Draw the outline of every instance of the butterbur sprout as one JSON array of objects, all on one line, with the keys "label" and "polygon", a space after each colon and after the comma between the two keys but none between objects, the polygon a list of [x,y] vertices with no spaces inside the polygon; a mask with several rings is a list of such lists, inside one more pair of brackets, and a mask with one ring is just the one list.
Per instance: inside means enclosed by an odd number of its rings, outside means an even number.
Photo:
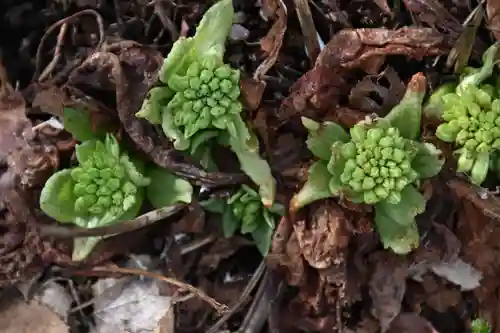
[{"label": "butterbur sprout", "polygon": [[386,248],[391,248],[395,253],[406,254],[419,245],[420,240],[414,217],[425,210],[425,200],[418,189],[420,180],[435,176],[440,170],[443,164],[439,151],[433,144],[418,142],[422,104],[425,93],[425,78],[420,74],[416,74],[409,83],[405,95],[400,103],[392,109],[386,117],[373,119],[369,117],[350,128],[349,134],[338,124],[331,122],[317,123],[311,119],[303,118],[303,125],[310,131],[307,143],[309,150],[319,159],[308,169],[308,179],[299,192],[295,194],[290,203],[290,211],[294,212],[312,202],[329,197],[341,196],[353,202],[373,205],[375,209],[375,222],[382,242]]},{"label": "butterbur sprout", "polygon": [[492,75],[499,44],[494,44],[483,54],[483,66],[479,69],[467,68],[456,88],[442,95],[441,88],[429,98],[441,103],[440,117],[444,121],[436,128],[436,136],[441,140],[453,144],[456,148],[455,152],[458,156],[457,163],[457,172],[467,173],[472,181],[480,186],[485,180],[492,160],[498,158],[500,150],[500,97],[497,93],[499,89],[486,82]]}]

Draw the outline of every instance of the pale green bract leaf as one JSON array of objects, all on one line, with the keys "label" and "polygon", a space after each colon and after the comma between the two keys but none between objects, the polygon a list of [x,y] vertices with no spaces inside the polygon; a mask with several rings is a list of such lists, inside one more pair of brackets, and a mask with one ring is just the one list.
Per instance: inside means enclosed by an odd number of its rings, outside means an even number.
[{"label": "pale green bract leaf", "polygon": [[74,182],[71,176],[71,169],[64,169],[66,170],[59,171],[53,174],[46,182],[42,190],[40,198],[40,207],[43,212],[57,221],[64,223],[71,223],[77,215],[74,210],[74,204],[75,198],[73,191]]},{"label": "pale green bract leaf", "polygon": [[193,188],[191,184],[187,181],[178,177],[167,170],[166,169],[155,166],[148,171],[148,176],[151,181],[149,185],[146,189],[148,199],[155,209],[169,206],[181,202],[189,204],[192,200]]},{"label": "pale green bract leaf", "polygon": [[80,164],[84,164],[88,159],[92,157],[93,153],[96,151],[97,147],[98,140],[89,140],[76,145],[75,148],[76,157],[79,163]]},{"label": "pale green bract leaf", "polygon": [[154,87],[148,92],[148,96],[144,99],[143,103],[139,112],[135,113],[137,117],[147,119],[150,123],[155,124],[162,124],[162,105],[167,103],[173,96],[175,93],[165,86],[157,86],[159,87]]},{"label": "pale green bract leaf", "polygon": [[183,133],[175,126],[173,117],[172,113],[167,110],[164,110],[162,116],[162,129],[166,136],[170,138],[173,142],[174,149],[182,151],[188,149],[190,145],[190,141],[184,137]]},{"label": "pale green bract leaf", "polygon": [[71,133],[74,138],[78,141],[84,141],[96,139],[101,139],[105,137],[106,131],[105,129],[99,127],[95,128],[93,124],[88,110],[78,110],[71,108],[67,107],[63,109],[63,122],[65,130]]},{"label": "pale green bract leaf", "polygon": [[401,200],[396,204],[389,204],[386,200],[378,202],[375,206],[376,212],[384,212],[384,215],[388,216],[397,223],[405,226],[413,223],[415,216],[424,212],[426,203],[424,198],[421,193],[417,191],[414,186],[408,184],[401,192]]},{"label": "pale green bract leaf", "polygon": [[125,167],[125,171],[132,181],[133,182],[138,186],[148,186],[151,182],[150,178],[146,177],[139,171],[137,166],[128,155],[122,155],[120,159],[121,164]]},{"label": "pale green bract leaf", "polygon": [[404,255],[410,252],[414,249],[418,248],[420,242],[420,238],[415,220],[411,221],[411,223],[404,225],[398,223],[383,211],[377,209],[375,216],[375,223],[382,243],[385,249],[390,248],[395,254]]},{"label": "pale green bract leaf", "polygon": [[170,51],[164,61],[160,70],[159,78],[163,83],[167,83],[170,77],[174,74],[182,73],[187,70],[189,57],[188,57],[193,47],[194,43],[194,37],[181,37],[176,41],[175,41]]},{"label": "pale green bract leaf", "polygon": [[401,136],[407,139],[415,140],[419,137],[422,112],[422,105],[426,90],[426,85],[425,78],[421,73],[417,73],[412,78],[408,84],[405,94],[399,104],[394,107],[384,118],[390,122],[392,126],[399,129]]},{"label": "pale green bract leaf", "polygon": [[416,171],[422,179],[434,177],[440,172],[445,161],[442,157],[441,151],[432,144],[423,142],[424,143],[417,143],[418,150],[412,162],[412,169]]},{"label": "pale green bract leaf", "polygon": [[[240,163],[240,166],[243,172],[250,177],[253,182],[258,185],[260,197],[265,207],[270,207],[274,202],[276,190],[276,182],[272,175],[271,169],[266,160],[263,159],[259,154],[258,145],[252,147],[248,145],[248,141],[242,141],[240,137],[229,136],[230,145],[231,149],[236,155]],[[245,135],[248,131],[245,126],[246,132],[244,129],[242,134]]]},{"label": "pale green bract leaf", "polygon": [[86,259],[89,255],[103,238],[104,237],[86,237],[84,238],[75,238],[73,242],[72,260],[76,262]]},{"label": "pale green bract leaf", "polygon": [[324,122],[320,124],[306,117],[302,117],[302,122],[309,132],[308,138],[306,142],[308,149],[317,157],[324,161],[328,161],[332,153],[331,150],[332,145],[336,142],[345,142],[349,141],[349,135],[341,126],[333,122]]},{"label": "pale green bract leaf", "polygon": [[323,161],[318,161],[311,165],[308,171],[308,178],[306,182],[299,192],[292,197],[290,204],[290,209],[292,212],[297,211],[303,207],[315,201],[328,198],[332,196],[329,187],[330,174],[326,166]]}]

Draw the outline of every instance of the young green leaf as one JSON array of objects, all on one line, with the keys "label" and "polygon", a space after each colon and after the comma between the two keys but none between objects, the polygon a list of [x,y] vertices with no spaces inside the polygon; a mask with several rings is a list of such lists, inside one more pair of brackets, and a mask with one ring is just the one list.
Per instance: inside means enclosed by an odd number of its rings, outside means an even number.
[{"label": "young green leaf", "polygon": [[221,199],[217,198],[209,198],[209,199],[202,201],[199,202],[200,206],[205,210],[209,212],[214,213],[223,214],[226,207],[226,203]]},{"label": "young green leaf", "polygon": [[331,147],[336,142],[346,142],[349,140],[349,136],[345,130],[339,125],[333,122],[325,122],[320,124],[311,119],[302,116],[302,124],[309,130],[309,135],[306,143],[309,150],[317,157],[324,161],[329,161],[331,154]]},{"label": "young green leaf", "polygon": [[75,140],[82,142],[84,141],[96,139],[103,139],[106,134],[106,129],[100,127],[93,124],[91,118],[89,110],[77,110],[73,108],[64,107],[63,112],[63,122],[65,130],[71,133]]},{"label": "young green leaf", "polygon": [[416,155],[413,160],[411,167],[419,174],[421,178],[430,178],[436,176],[440,171],[444,163],[444,159],[442,156],[441,151],[431,144],[423,142],[424,143],[417,143],[418,150]]},{"label": "young green leaf", "polygon": [[104,237],[78,237],[73,240],[72,260],[76,262],[81,261],[87,258],[98,244]]},{"label": "young green leaf", "polygon": [[224,237],[228,238],[233,236],[240,226],[242,224],[234,214],[232,210],[229,207],[224,210],[222,217],[222,224]]},{"label": "young green leaf", "polygon": [[326,165],[322,161],[318,161],[309,167],[308,174],[308,178],[306,182],[299,192],[292,197],[290,204],[290,211],[294,212],[315,201],[328,198],[332,196],[329,187],[330,173],[329,173]]},{"label": "young green leaf", "polygon": [[153,166],[148,171],[148,177],[151,181],[149,185],[147,186],[146,191],[148,199],[152,205],[156,208],[166,207],[181,202],[190,203],[192,199],[193,189],[192,185],[187,181],[176,176],[167,170],[157,166]]},{"label": "young green leaf", "polygon": [[87,160],[91,159],[94,153],[97,149],[97,143],[100,141],[96,140],[88,140],[90,141],[85,141],[75,146],[75,151],[76,157],[79,163],[79,164],[83,164],[87,162]]},{"label": "young green leaf", "polygon": [[[174,92],[166,86],[158,86],[152,88],[148,93],[147,99],[145,98],[141,107],[140,111],[136,113],[136,117],[147,119],[150,123],[155,124],[162,124],[162,105],[164,104],[172,98],[174,94]],[[169,71],[162,68],[160,72],[164,73]]]},{"label": "young green leaf", "polygon": [[53,174],[47,181],[41,193],[40,200],[40,207],[44,213],[56,220],[63,223],[69,223],[73,221],[77,215],[74,208],[75,197],[73,193],[73,188],[75,183],[72,178],[70,169],[64,169],[66,170],[59,171]]},{"label": "young green leaf", "polygon": [[394,253],[402,255],[407,254],[418,247],[420,242],[420,238],[416,224],[414,220],[404,225],[397,222],[382,209],[377,209],[375,216],[375,223],[384,248],[390,248]]},{"label": "young green leaf", "polygon": [[267,225],[263,224],[252,233],[252,237],[259,251],[264,257],[268,254],[271,247],[274,230]]},{"label": "young green leaf", "polygon": [[408,225],[413,223],[416,216],[424,212],[426,203],[424,198],[421,193],[416,190],[412,185],[407,185],[401,192],[401,200],[396,204],[390,204],[387,200],[378,202],[375,206],[376,212],[383,211],[385,216],[388,216],[397,223],[403,225]]}]

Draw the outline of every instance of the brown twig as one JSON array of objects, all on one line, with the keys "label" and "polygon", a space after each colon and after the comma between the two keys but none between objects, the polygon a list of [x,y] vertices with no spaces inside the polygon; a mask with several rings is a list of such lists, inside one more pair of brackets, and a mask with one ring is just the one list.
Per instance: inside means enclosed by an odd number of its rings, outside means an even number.
[{"label": "brown twig", "polygon": [[91,271],[86,273],[100,273],[104,272],[111,273],[118,273],[130,275],[143,276],[151,278],[160,280],[168,284],[176,286],[180,288],[188,291],[194,294],[203,300],[215,309],[219,313],[221,314],[227,311],[227,306],[218,302],[206,294],[204,292],[189,284],[158,274],[139,269],[132,268],[110,267],[95,267]]},{"label": "brown twig", "polygon": [[171,216],[186,207],[186,204],[178,204],[161,208],[142,215],[132,220],[122,221],[118,223],[102,227],[89,229],[78,227],[72,227],[60,225],[44,225],[40,226],[40,235],[45,236],[50,236],[62,238],[88,237],[103,236],[123,233],[133,231],[151,224],[155,222]]},{"label": "brown twig", "polygon": [[42,82],[53,71],[59,60],[61,56],[62,46],[63,48],[64,42],[64,38],[66,34],[68,26],[68,25],[69,24],[65,23],[61,26],[61,28],[58,35],[57,42],[52,60],[50,62],[45,68],[38,78],[38,82]]},{"label": "brown twig", "polygon": [[[94,10],[90,9],[85,9],[70,16],[62,19],[56,22],[51,26],[47,30],[41,39],[37,49],[36,56],[35,71],[34,75],[33,80],[36,80],[39,76],[41,63],[42,51],[44,45],[48,37],[57,27],[61,26],[61,31],[66,30],[69,24],[74,22],[78,20],[81,16],[90,14],[95,16],[98,27],[99,33],[99,40],[94,50],[99,50],[104,42],[104,25],[102,17],[99,13]],[[54,58],[58,57],[56,60],[52,59],[52,60],[44,71],[47,75],[52,71],[56,64],[59,58],[57,50],[57,45],[62,44],[63,43],[62,39],[65,34],[60,32],[61,41],[59,44],[59,37],[58,40],[58,44],[56,45],[56,50],[54,53]],[[52,65],[52,68],[48,67]]]}]

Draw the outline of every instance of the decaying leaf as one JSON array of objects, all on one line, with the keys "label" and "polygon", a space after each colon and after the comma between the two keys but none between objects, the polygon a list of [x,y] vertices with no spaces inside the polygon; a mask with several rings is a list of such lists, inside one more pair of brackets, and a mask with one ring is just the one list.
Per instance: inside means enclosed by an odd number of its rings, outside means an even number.
[{"label": "decaying leaf", "polygon": [[389,252],[381,252],[371,256],[375,266],[374,271],[372,274],[369,285],[370,287],[369,291],[373,302],[371,311],[374,317],[379,320],[382,332],[386,332],[391,325],[391,323],[400,313],[402,305],[402,301],[406,290],[406,279],[408,275],[408,264],[404,258]]},{"label": "decaying leaf", "polygon": [[493,0],[490,0],[486,1],[486,9],[488,24],[489,28],[497,40],[500,40],[500,3],[497,1]]},{"label": "decaying leaf", "polygon": [[27,303],[19,297],[6,297],[0,304],[0,331],[4,333],[18,333],[22,332],[39,333],[69,333],[70,331],[68,326],[60,319],[58,315],[53,312],[48,308],[36,301],[32,301]]},{"label": "decaying leaf", "polygon": [[388,55],[404,55],[409,58],[420,59],[426,56],[431,56],[443,54],[449,49],[449,44],[440,33],[432,29],[424,28],[405,27],[397,30],[390,30],[382,28],[366,29],[343,29],[335,35],[320,53],[316,61],[314,68],[301,77],[292,87],[290,95],[282,102],[278,115],[281,122],[298,115],[312,117],[308,114],[304,114],[309,106],[321,111],[337,107],[340,96],[348,93],[351,87],[348,82],[352,75],[351,69],[362,69],[369,74],[378,74]]}]

